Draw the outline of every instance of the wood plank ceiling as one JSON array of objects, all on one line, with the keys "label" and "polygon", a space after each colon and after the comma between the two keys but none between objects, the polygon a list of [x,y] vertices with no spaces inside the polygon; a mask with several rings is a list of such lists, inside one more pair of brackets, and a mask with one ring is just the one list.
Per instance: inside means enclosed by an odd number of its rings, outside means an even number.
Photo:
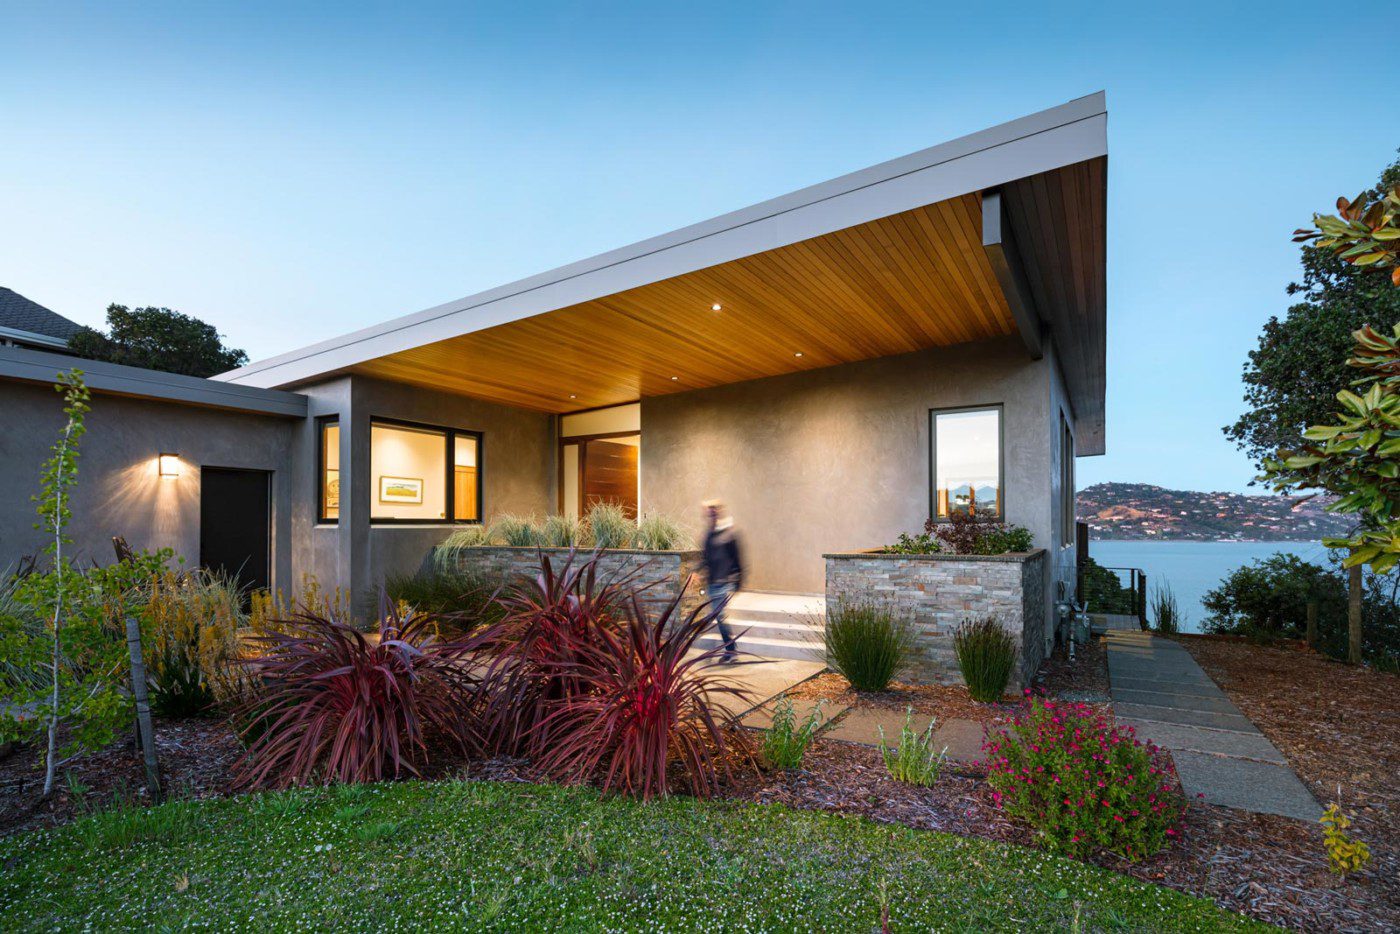
[{"label": "wood plank ceiling", "polygon": [[1011,334],[1016,326],[981,245],[980,195],[970,194],[595,300],[386,356],[353,367],[355,372],[553,413],[633,401],[637,399]]}]

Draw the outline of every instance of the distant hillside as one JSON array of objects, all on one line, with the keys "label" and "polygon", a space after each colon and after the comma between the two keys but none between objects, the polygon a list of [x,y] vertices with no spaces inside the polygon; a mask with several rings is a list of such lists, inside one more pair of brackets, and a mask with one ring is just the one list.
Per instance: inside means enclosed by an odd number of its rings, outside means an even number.
[{"label": "distant hillside", "polygon": [[1144,540],[1314,541],[1326,536],[1347,534],[1353,519],[1324,511],[1327,500],[1321,497],[1306,500],[1275,495],[1249,495],[1173,490],[1151,485],[1114,482],[1097,484],[1077,493],[1078,518],[1088,523],[1093,540]]}]

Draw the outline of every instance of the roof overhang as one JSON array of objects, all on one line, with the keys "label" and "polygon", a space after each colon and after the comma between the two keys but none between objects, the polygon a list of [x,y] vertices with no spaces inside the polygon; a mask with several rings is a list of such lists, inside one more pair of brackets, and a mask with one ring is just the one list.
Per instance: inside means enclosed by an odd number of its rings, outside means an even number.
[{"label": "roof overhang", "polygon": [[248,386],[291,387],[346,372],[366,373],[542,410],[558,412],[1017,332],[1033,357],[1052,344],[1065,372],[1082,454],[1103,450],[1105,291],[1104,231],[1107,141],[1105,97],[1100,93],[574,264],[245,366],[215,379]]}]

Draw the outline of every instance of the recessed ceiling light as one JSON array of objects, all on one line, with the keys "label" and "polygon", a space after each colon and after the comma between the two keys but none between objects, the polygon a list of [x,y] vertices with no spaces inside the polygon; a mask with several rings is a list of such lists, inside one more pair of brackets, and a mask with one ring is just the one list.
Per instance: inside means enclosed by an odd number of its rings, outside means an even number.
[{"label": "recessed ceiling light", "polygon": [[719,311],[723,309],[720,303],[716,302],[711,305],[712,311]]},{"label": "recessed ceiling light", "polygon": [[794,356],[799,358],[804,356],[803,352],[794,352]]},{"label": "recessed ceiling light", "polygon": [[574,394],[569,394],[569,399],[575,399],[578,397]]},{"label": "recessed ceiling light", "polygon": [[678,381],[680,377],[676,376],[673,376],[669,378],[673,381]]}]

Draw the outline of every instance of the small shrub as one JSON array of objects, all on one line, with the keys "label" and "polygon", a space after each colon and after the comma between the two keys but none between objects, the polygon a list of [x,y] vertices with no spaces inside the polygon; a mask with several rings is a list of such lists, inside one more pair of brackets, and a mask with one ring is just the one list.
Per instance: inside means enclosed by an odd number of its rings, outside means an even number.
[{"label": "small shrub", "polygon": [[1118,854],[1133,862],[1156,853],[1177,835],[1185,807],[1170,761],[1154,744],[1135,741],[1132,730],[1112,727],[1088,706],[1027,697],[1027,708],[1011,727],[990,735],[983,748],[987,755],[988,781],[994,791],[994,801],[1011,816],[1032,826],[1048,848],[1081,858],[1099,850]]},{"label": "small shrub", "polygon": [[543,544],[548,547],[563,548],[573,548],[584,544],[587,530],[578,517],[556,514],[546,517],[540,529]]},{"label": "small shrub", "polygon": [[848,603],[841,601],[827,617],[825,629],[826,662],[835,671],[845,677],[855,690],[865,692],[882,691],[905,667],[913,651],[914,642],[911,625],[887,607],[867,602]]},{"label": "small shrub", "polygon": [[924,733],[920,734],[913,728],[912,707],[906,709],[906,716],[896,748],[892,749],[886,744],[883,728],[879,728],[879,748],[888,773],[893,780],[931,788],[937,781],[946,758],[946,748],[935,751],[933,739],[935,721],[931,719]]},{"label": "small shrub", "polygon": [[802,723],[798,724],[791,700],[785,695],[781,695],[774,704],[772,722],[764,733],[761,748],[761,756],[768,767],[776,769],[793,769],[801,766],[807,749],[822,723],[821,700],[814,706]]},{"label": "small shrub", "polygon": [[645,514],[638,520],[636,534],[636,544],[639,549],[661,551],[676,550],[685,547],[688,538],[678,521],[666,516],[657,514]]},{"label": "small shrub", "polygon": [[932,534],[925,532],[914,537],[906,533],[901,533],[895,544],[885,548],[886,553],[910,555],[934,554],[942,551],[942,545]]},{"label": "small shrub", "polygon": [[1154,623],[1154,627],[1157,632],[1165,635],[1176,634],[1180,631],[1181,612],[1178,600],[1169,585],[1160,585],[1154,588],[1150,603],[1150,608]]},{"label": "small shrub", "polygon": [[242,608],[243,595],[236,580],[202,569],[183,573],[168,570],[155,575],[141,587],[143,634],[152,707],[158,714],[171,717],[194,716],[206,713],[217,704],[240,699],[244,689],[237,632],[247,620]]},{"label": "small shrub", "polygon": [[1368,845],[1364,842],[1352,839],[1346,832],[1352,822],[1341,810],[1338,804],[1333,803],[1320,819],[1324,829],[1324,844],[1328,857],[1329,869],[1340,876],[1363,869],[1370,861],[1371,855]]},{"label": "small shrub", "polygon": [[1024,527],[1006,524],[999,520],[979,517],[961,512],[953,512],[944,523],[930,519],[925,526],[925,533],[933,535],[942,545],[942,550],[960,555],[994,555],[1030,551],[1033,547],[1033,537],[1030,531]]},{"label": "small shrub", "polygon": [[316,576],[312,574],[304,574],[300,592],[293,591],[289,597],[280,589],[255,591],[251,594],[248,624],[255,634],[262,635],[292,625],[298,614],[303,612],[318,616],[347,621],[353,620],[351,593],[347,590],[338,586],[330,591],[323,590]]},{"label": "small shrub", "polygon": [[463,744],[462,716],[468,705],[472,676],[457,645],[439,643],[431,636],[432,619],[416,613],[403,618],[386,596],[381,600],[379,641],[373,643],[352,627],[336,620],[303,612],[287,625],[256,638],[265,652],[246,661],[260,689],[247,703],[243,737],[252,737],[238,769],[239,784],[250,787],[284,787],[313,783],[374,781],[407,773],[419,776],[431,736]]},{"label": "small shrub", "polygon": [[588,511],[586,520],[591,536],[593,547],[600,549],[632,548],[635,543],[638,525],[629,518],[621,505],[615,503],[597,502]]},{"label": "small shrub", "polygon": [[954,631],[953,638],[955,654],[964,680],[973,699],[983,703],[994,703],[1002,698],[1019,654],[1019,647],[1014,637],[1001,624],[995,616],[985,616],[974,619],[967,619]]},{"label": "small shrub", "polygon": [[535,517],[506,514],[497,518],[493,524],[492,536],[508,546],[523,547],[540,547],[546,543],[538,521]]}]

